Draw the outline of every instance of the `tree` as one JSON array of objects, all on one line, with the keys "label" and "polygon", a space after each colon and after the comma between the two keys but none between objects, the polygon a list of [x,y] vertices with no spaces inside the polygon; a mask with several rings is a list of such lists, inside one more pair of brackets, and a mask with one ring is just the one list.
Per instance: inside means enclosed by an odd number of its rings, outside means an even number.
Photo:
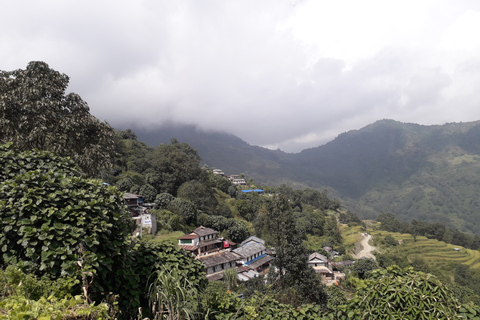
[{"label": "tree", "polygon": [[361,279],[365,279],[371,271],[372,271],[378,268],[377,264],[376,264],[375,260],[374,260],[370,258],[363,258],[356,261],[353,267],[353,271],[357,272],[357,273]]},{"label": "tree", "polygon": [[[421,272],[415,272],[412,268],[402,269],[396,266],[392,266],[385,270],[375,270],[366,282],[364,287],[358,291],[356,297],[348,302],[345,312],[349,319],[455,319],[459,305],[452,293],[446,286],[433,275]],[[347,317],[338,317],[341,319]]]},{"label": "tree", "polygon": [[321,304],[326,304],[326,295],[319,281],[316,277],[315,272],[307,263],[308,257],[308,251],[302,243],[304,236],[299,234],[295,225],[295,220],[290,207],[288,199],[280,194],[272,201],[268,205],[268,210],[267,219],[270,243],[273,244],[276,250],[276,256],[274,264],[278,271],[277,278],[275,282],[279,289],[289,293],[288,302],[293,304],[310,303],[314,302]]},{"label": "tree", "polygon": [[232,224],[228,229],[227,233],[227,237],[233,241],[234,242],[239,243],[246,239],[249,235],[248,227],[244,221],[235,219],[228,219]]},{"label": "tree", "polygon": [[192,202],[198,209],[208,213],[212,212],[218,204],[217,200],[212,189],[204,183],[197,180],[192,180],[184,183],[180,186],[177,192],[177,197],[186,199]]},{"label": "tree", "polygon": [[144,184],[146,185],[141,186],[139,192],[139,194],[143,196],[145,202],[152,202],[156,199],[157,193],[157,192],[153,186],[149,184]]},{"label": "tree", "polygon": [[393,236],[389,235],[386,235],[384,239],[385,243],[391,246],[396,246],[398,243]]},{"label": "tree", "polygon": [[149,155],[151,165],[157,174],[149,183],[153,185],[158,192],[165,192],[176,196],[178,188],[184,183],[188,181],[193,180],[199,177],[202,171],[200,167],[200,158],[196,149],[192,148],[188,144],[179,142],[175,139],[172,139],[170,144],[162,144]]},{"label": "tree", "polygon": [[0,143],[13,142],[16,147],[22,150],[31,150],[36,148],[55,152],[63,156],[69,156],[90,176],[98,175],[101,170],[111,166],[112,159],[115,154],[114,131],[107,123],[101,122],[90,114],[88,104],[77,95],[73,93],[65,94],[69,81],[69,77],[52,69],[44,62],[34,61],[28,64],[25,70],[20,69],[13,71],[0,71]]},{"label": "tree", "polygon": [[231,268],[224,271],[223,272],[223,279],[226,284],[227,288],[227,290],[231,291],[236,288],[236,287],[238,283],[238,273],[236,269],[235,268]]},{"label": "tree", "polygon": [[114,187],[104,185],[102,181],[87,179],[80,176],[73,162],[45,151],[17,152],[10,146],[1,146],[0,151],[0,160],[4,173],[0,180],[0,227],[3,231],[0,235],[0,264],[16,264],[26,271],[55,278],[65,274],[73,274],[77,272],[79,263],[92,268],[96,279],[94,284],[99,292],[113,266],[122,266],[127,249],[126,239],[130,231],[130,220],[123,204],[123,195]]}]

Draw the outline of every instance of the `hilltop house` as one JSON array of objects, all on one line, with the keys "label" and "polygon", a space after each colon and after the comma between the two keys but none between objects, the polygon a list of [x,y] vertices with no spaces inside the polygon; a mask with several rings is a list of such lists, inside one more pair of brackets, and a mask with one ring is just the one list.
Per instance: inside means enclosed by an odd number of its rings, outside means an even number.
[{"label": "hilltop house", "polygon": [[239,175],[230,175],[228,177],[231,182],[236,185],[246,185],[246,182],[244,178],[243,178]]}]

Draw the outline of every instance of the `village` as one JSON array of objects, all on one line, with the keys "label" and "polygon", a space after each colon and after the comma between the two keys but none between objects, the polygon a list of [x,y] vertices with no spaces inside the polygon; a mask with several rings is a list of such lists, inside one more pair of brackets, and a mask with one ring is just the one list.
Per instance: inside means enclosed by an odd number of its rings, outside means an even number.
[{"label": "village", "polygon": [[[246,281],[255,277],[264,277],[272,266],[275,258],[275,248],[266,246],[265,241],[253,235],[250,236],[239,244],[223,237],[219,237],[219,232],[210,228],[199,226],[193,231],[178,238],[178,246],[204,264],[206,277],[211,281],[223,280],[223,271],[230,269],[236,270],[238,280]],[[334,262],[328,257],[317,252],[312,252],[308,258],[308,265],[313,268],[323,284],[328,285],[337,285],[346,275],[340,271],[347,267],[351,267],[354,262],[349,260]],[[155,204],[144,203],[142,195],[126,193],[123,199],[138,227],[134,235],[141,237],[144,230],[151,234],[157,233],[155,215],[150,215],[147,210]],[[242,186],[246,185],[245,179],[239,175],[226,176],[222,170],[216,169],[212,173],[228,178],[235,186]],[[328,247],[321,248],[333,258],[338,257],[339,253]],[[264,191],[260,189],[240,190],[245,193],[255,192],[263,195]]]}]

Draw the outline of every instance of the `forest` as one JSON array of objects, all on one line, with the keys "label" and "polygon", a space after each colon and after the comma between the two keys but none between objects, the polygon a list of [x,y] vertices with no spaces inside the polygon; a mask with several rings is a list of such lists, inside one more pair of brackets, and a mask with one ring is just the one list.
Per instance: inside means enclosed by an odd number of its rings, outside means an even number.
[{"label": "forest", "polygon": [[[447,319],[462,318],[475,319],[480,311],[477,270],[458,263],[452,277],[444,277],[420,260],[399,259],[393,248],[400,248],[392,235],[374,244],[386,248],[376,259],[354,259],[354,248],[345,230],[399,232],[430,238],[478,250],[478,238],[447,227],[419,221],[401,222],[391,213],[378,214],[378,223],[361,221],[355,212],[343,209],[341,201],[330,196],[329,191],[310,188],[297,189],[285,184],[274,186],[262,185],[247,177],[246,189],[261,188],[266,194],[245,193],[225,177],[213,174],[212,167],[201,165],[201,158],[196,149],[175,139],[153,148],[140,141],[132,130],[116,130],[91,115],[87,103],[74,93],[65,94],[70,78],[50,68],[45,62],[30,62],[25,70],[0,71],[0,223],[3,231],[0,237],[0,282],[1,286],[0,319],[377,319]],[[187,234],[200,225],[218,230],[222,236],[238,243],[253,235],[260,237],[277,252],[273,264],[266,276],[240,282],[230,268],[224,272],[223,281],[207,281],[202,263],[164,237]],[[134,236],[135,226],[122,198],[126,192],[140,194],[153,206],[148,211],[156,217],[158,235]],[[342,268],[347,277],[337,285],[325,286],[307,262],[308,256],[316,250],[334,260],[356,260],[352,267]],[[331,257],[322,247],[333,247],[342,257]]]}]

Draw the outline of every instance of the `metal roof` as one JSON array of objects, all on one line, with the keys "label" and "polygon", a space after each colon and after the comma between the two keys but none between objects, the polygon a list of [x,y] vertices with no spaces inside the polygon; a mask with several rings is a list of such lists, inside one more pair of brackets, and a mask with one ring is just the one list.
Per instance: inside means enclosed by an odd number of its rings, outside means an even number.
[{"label": "metal roof", "polygon": [[200,236],[204,236],[212,234],[217,234],[218,232],[212,229],[201,226],[192,231]]},{"label": "metal roof", "polygon": [[199,237],[200,236],[194,233],[190,233],[178,238],[179,239],[194,239]]},{"label": "metal roof", "polygon": [[207,268],[209,267],[216,266],[221,264],[236,261],[240,259],[239,255],[238,255],[233,252],[220,252],[222,253],[211,254],[204,256],[198,258],[198,260],[202,262]]},{"label": "metal roof", "polygon": [[234,250],[233,251],[238,254],[245,258],[249,257],[257,253],[265,250],[265,246],[259,243],[254,242],[250,242]]},{"label": "metal roof", "polygon": [[272,260],[271,256],[265,254],[261,256],[250,262],[246,264],[250,269],[256,269],[261,266],[268,263]]},{"label": "metal roof", "polygon": [[311,254],[310,253],[308,260],[310,261],[316,259],[326,262],[328,262],[328,258],[327,257],[316,252],[315,252]]},{"label": "metal roof", "polygon": [[265,241],[262,239],[255,236],[250,236],[250,237],[243,241],[240,245],[241,246],[242,246],[250,242],[254,242],[259,243],[263,245],[265,244]]}]

